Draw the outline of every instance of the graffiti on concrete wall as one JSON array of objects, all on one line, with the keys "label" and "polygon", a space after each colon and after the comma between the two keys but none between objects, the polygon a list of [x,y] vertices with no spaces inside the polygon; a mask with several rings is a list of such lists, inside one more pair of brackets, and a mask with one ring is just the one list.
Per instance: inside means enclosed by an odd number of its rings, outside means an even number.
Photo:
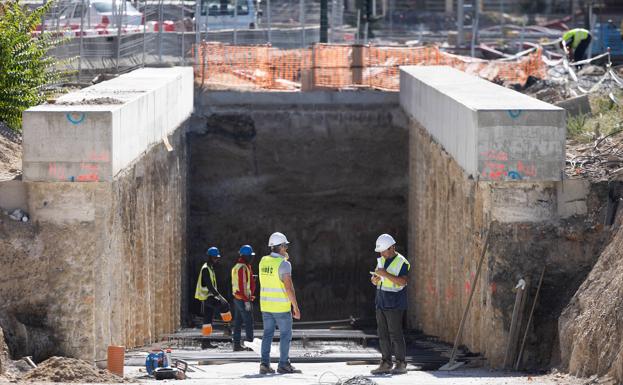
[{"label": "graffiti on concrete wall", "polygon": [[533,178],[537,176],[537,172],[536,165],[530,161],[514,160],[510,159],[507,152],[495,150],[480,152],[480,157],[482,161],[481,166],[479,171],[482,178],[496,181],[505,180],[521,180],[525,178]]},{"label": "graffiti on concrete wall", "polygon": [[48,176],[53,179],[58,181],[81,182],[96,182],[100,181],[100,166],[96,163],[80,163],[79,171],[76,173],[71,172],[66,165],[59,164],[55,162],[50,162],[48,165]]}]

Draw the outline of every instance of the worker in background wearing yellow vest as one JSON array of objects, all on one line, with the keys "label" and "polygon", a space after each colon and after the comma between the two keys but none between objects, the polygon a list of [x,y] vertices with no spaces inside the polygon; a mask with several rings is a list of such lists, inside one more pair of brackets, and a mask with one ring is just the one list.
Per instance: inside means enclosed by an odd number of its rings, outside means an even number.
[{"label": "worker in background wearing yellow vest", "polygon": [[[381,254],[377,261],[377,266],[371,277],[371,283],[377,287],[375,302],[376,311],[377,329],[382,357],[379,367],[371,371],[372,375],[387,374],[403,374],[407,373],[406,364],[406,347],[403,330],[403,319],[407,306],[407,292],[406,288],[410,266],[409,262],[400,254],[396,252],[395,247],[396,242],[390,234],[382,234],[377,238],[375,251]],[[392,352],[396,359],[395,367],[392,363]]]},{"label": "worker in background wearing yellow vest", "polygon": [[585,59],[588,48],[592,39],[591,34],[588,30],[581,28],[575,28],[564,33],[562,37],[562,43],[564,48],[565,46],[569,56],[573,58],[573,62],[577,62]]},{"label": "worker in background wearing yellow vest", "polygon": [[260,374],[271,374],[275,372],[270,365],[270,351],[276,325],[280,332],[280,357],[277,372],[282,373],[301,373],[290,364],[289,357],[289,351],[292,334],[292,317],[299,320],[301,316],[296,297],[292,279],[292,269],[287,250],[289,242],[284,234],[276,232],[270,236],[268,244],[271,250],[271,254],[263,257],[260,262],[259,267],[260,293],[260,304],[263,322],[263,335],[261,349],[261,355]]},{"label": "worker in background wearing yellow vest", "polygon": [[245,339],[248,341],[253,341],[254,335],[253,322],[253,309],[252,305],[255,298],[254,295],[256,285],[251,264],[255,253],[250,245],[243,245],[239,251],[239,258],[236,264],[232,269],[231,273],[232,283],[232,289],[235,313],[234,318],[233,345],[233,351],[239,351],[252,350],[241,345],[241,333],[243,322],[245,326]]},{"label": "worker in background wearing yellow vest", "polygon": [[[209,336],[212,332],[212,322],[215,310],[219,312],[223,321],[230,322],[232,318],[229,305],[225,298],[219,293],[217,285],[216,275],[213,267],[220,261],[221,256],[219,250],[215,247],[210,247],[207,251],[208,260],[202,265],[196,286],[195,298],[201,301],[204,314],[204,320],[202,328],[202,336]],[[206,348],[210,344],[206,341],[202,343],[202,347]]]}]

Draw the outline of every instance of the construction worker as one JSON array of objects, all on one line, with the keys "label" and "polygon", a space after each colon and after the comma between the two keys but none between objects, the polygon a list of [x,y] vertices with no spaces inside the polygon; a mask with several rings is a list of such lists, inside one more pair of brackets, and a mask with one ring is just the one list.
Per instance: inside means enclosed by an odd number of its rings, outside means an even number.
[{"label": "construction worker", "polygon": [[[202,327],[202,336],[209,336],[212,332],[212,321],[215,311],[219,312],[224,322],[230,322],[232,318],[229,305],[225,298],[218,292],[216,276],[214,269],[215,265],[220,261],[221,256],[217,247],[210,247],[207,251],[207,260],[202,266],[199,275],[196,287],[195,298],[201,301],[204,315],[204,321]],[[201,345],[205,347],[209,346],[209,342]]]},{"label": "construction worker", "polygon": [[582,28],[576,28],[568,31],[563,34],[561,43],[565,49],[569,56],[573,58],[573,62],[577,62],[585,59],[587,50],[592,39],[590,31]]},{"label": "construction worker", "polygon": [[[377,260],[377,265],[370,282],[377,287],[375,302],[376,311],[377,329],[382,357],[379,367],[371,371],[372,375],[385,374],[406,374],[406,347],[403,330],[403,319],[407,306],[407,292],[406,288],[410,266],[406,258],[396,252],[394,238],[388,234],[382,234],[377,238],[375,250],[381,255]],[[396,359],[396,364],[392,368],[392,352]]]},{"label": "construction worker", "polygon": [[255,253],[250,245],[243,245],[239,251],[239,258],[236,264],[231,270],[233,300],[235,310],[233,340],[233,351],[252,350],[241,345],[241,333],[243,322],[245,326],[245,340],[252,342],[254,337],[253,321],[253,309],[252,304],[255,299],[254,294],[256,285],[251,265],[253,257]]},{"label": "construction worker", "polygon": [[289,357],[289,351],[292,334],[292,326],[293,318],[299,320],[301,316],[296,297],[292,279],[292,269],[287,250],[289,242],[284,234],[275,231],[269,238],[268,245],[271,251],[270,255],[264,256],[259,263],[260,297],[260,304],[263,322],[263,336],[261,348],[261,355],[260,374],[271,374],[275,372],[270,365],[270,353],[272,341],[276,325],[280,331],[280,357],[277,372],[282,373],[301,373],[290,364]]}]

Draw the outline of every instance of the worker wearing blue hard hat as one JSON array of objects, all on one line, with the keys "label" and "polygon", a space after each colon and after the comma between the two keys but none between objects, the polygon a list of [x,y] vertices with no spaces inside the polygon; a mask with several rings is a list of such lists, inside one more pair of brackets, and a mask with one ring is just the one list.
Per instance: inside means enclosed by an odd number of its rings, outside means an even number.
[{"label": "worker wearing blue hard hat", "polygon": [[252,343],[254,337],[253,328],[253,302],[255,298],[254,294],[256,286],[256,283],[251,264],[255,254],[251,245],[243,245],[239,250],[239,258],[231,271],[232,292],[235,312],[234,317],[233,340],[233,351],[252,350],[241,345],[241,332],[243,323],[245,327],[245,340]]},{"label": "worker wearing blue hard hat", "polygon": [[[221,257],[220,253],[217,247],[210,247],[206,252],[207,260],[201,267],[196,286],[195,297],[197,300],[202,301],[202,307],[204,316],[204,320],[202,328],[202,335],[207,336],[212,333],[212,321],[215,311],[219,312],[223,321],[228,322],[232,319],[229,304],[226,299],[222,296],[218,290],[216,275],[214,268],[216,264],[220,261]],[[210,344],[202,344],[206,346]]]}]

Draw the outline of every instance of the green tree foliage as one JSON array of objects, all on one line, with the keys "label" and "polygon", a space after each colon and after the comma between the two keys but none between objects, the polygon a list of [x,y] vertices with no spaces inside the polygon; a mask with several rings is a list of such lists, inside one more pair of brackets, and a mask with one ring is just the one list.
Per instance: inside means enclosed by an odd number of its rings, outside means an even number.
[{"label": "green tree foliage", "polygon": [[51,86],[59,83],[69,74],[58,69],[58,64],[55,58],[47,55],[49,49],[63,42],[50,33],[36,33],[36,27],[41,24],[42,17],[50,8],[52,1],[48,2],[43,6],[31,11],[19,4],[19,0],[0,1],[0,120],[6,122],[14,131],[21,131],[22,112],[29,107],[42,103],[51,93]]}]

